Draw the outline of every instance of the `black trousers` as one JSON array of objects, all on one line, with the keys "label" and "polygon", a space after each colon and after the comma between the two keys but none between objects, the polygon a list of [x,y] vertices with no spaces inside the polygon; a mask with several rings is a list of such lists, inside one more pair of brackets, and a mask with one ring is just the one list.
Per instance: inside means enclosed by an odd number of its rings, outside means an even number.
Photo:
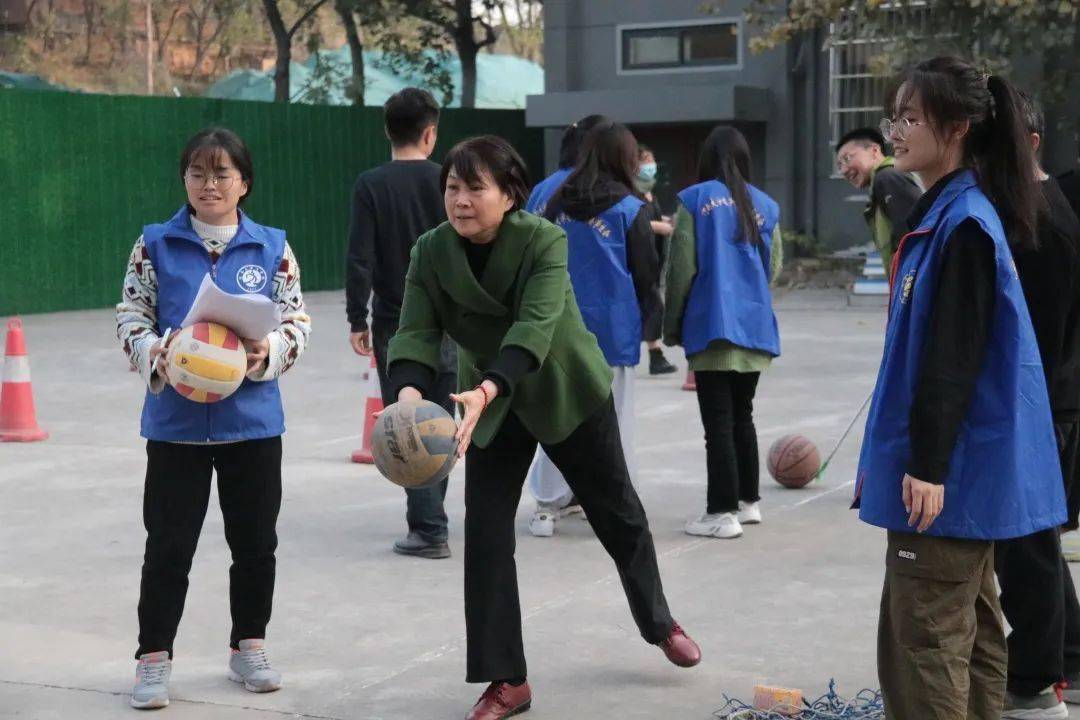
[{"label": "black trousers", "polygon": [[[995,547],[995,565],[1001,590],[1002,610],[1012,629],[1008,637],[1008,690],[1019,695],[1033,695],[1067,677],[1075,677],[1080,671],[1080,608],[1070,570],[1061,553],[1059,529],[1053,528],[1024,537],[996,542]],[[1069,485],[1078,449],[1077,424],[1069,423],[1055,425],[1065,482]]]},{"label": "black trousers", "polygon": [[[427,542],[445,542],[448,537],[448,518],[445,512],[444,503],[448,485],[448,478],[435,485],[427,488],[405,489],[407,499],[406,518],[409,531],[419,533]],[[388,343],[398,329],[397,319],[375,316],[372,325],[372,339],[382,397],[385,406],[396,402],[397,398],[393,397],[387,374],[387,359]],[[449,395],[456,390],[456,349],[452,342],[444,338],[440,370],[435,379],[430,398],[453,416],[455,409]]]},{"label": "black trousers", "polygon": [[[484,449],[472,445],[466,456],[465,583],[465,609],[467,636],[467,682],[483,682],[527,676],[524,653],[515,559],[515,517],[525,477],[538,443],[511,410],[494,440]],[[562,443],[542,446],[580,501],[599,540],[615,562],[634,619],[644,640],[656,644],[666,639],[673,625],[661,584],[656,555],[645,512],[629,478],[622,450],[614,404],[610,399]]]},{"label": "black trousers", "polygon": [[190,445],[148,441],[143,513],[147,534],[138,611],[140,631],[136,658],[145,653],[168,650],[171,658],[175,636],[183,612],[188,586],[188,577],[208,505],[212,474],[216,469],[219,503],[223,514],[225,535],[233,557],[230,569],[231,647],[236,648],[241,639],[263,638],[271,615],[275,576],[276,524],[281,502],[281,437],[218,445]]},{"label": "black trousers", "polygon": [[757,434],[753,419],[753,402],[760,373],[741,373],[730,371],[700,371],[695,374],[699,407],[705,433],[708,484],[707,497],[707,512],[711,514],[737,511],[739,501],[754,502],[759,501],[759,464]]}]

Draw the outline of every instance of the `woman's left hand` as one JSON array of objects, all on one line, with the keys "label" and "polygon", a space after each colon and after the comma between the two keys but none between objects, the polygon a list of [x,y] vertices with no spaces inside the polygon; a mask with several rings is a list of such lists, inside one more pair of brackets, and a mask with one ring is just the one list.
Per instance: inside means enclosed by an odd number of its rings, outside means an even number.
[{"label": "woman's left hand", "polygon": [[247,353],[247,376],[262,374],[266,368],[269,349],[269,337],[260,340],[242,339]]},{"label": "woman's left hand", "polygon": [[457,394],[450,394],[450,399],[462,405],[462,419],[455,437],[458,442],[458,458],[464,457],[471,442],[471,438],[476,425],[482,413],[498,393],[498,386],[490,380],[484,380],[478,388]]},{"label": "woman's left hand", "polygon": [[902,483],[902,498],[905,509],[909,514],[908,527],[915,527],[918,533],[924,533],[942,512],[944,503],[944,485],[928,483],[905,473]]}]

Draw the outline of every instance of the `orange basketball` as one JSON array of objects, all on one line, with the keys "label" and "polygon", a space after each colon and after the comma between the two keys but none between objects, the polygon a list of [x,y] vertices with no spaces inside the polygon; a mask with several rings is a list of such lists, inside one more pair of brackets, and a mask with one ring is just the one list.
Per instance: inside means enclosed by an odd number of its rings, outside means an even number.
[{"label": "orange basketball", "polygon": [[238,336],[231,330],[216,323],[200,322],[179,331],[175,339],[171,342],[166,356],[168,377],[172,386],[179,394],[192,401],[203,403],[214,403],[226,398],[238,389],[244,380],[247,366],[246,351]]},{"label": "orange basketball", "polygon": [[770,448],[767,461],[768,472],[780,484],[789,488],[801,488],[813,480],[820,468],[821,460],[819,451],[809,439],[801,435],[786,435],[775,441]]}]

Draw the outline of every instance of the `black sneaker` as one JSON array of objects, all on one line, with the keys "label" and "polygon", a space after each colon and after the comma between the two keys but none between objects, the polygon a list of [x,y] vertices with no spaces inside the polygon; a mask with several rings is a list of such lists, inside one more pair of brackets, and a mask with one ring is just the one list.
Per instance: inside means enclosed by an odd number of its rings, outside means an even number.
[{"label": "black sneaker", "polygon": [[449,558],[451,553],[447,542],[431,542],[427,540],[417,532],[409,532],[407,536],[395,542],[393,548],[394,552],[398,554],[433,559],[440,559]]},{"label": "black sneaker", "polygon": [[649,361],[649,375],[664,375],[674,373],[678,370],[676,367],[667,361],[661,348],[649,349],[650,360]]}]

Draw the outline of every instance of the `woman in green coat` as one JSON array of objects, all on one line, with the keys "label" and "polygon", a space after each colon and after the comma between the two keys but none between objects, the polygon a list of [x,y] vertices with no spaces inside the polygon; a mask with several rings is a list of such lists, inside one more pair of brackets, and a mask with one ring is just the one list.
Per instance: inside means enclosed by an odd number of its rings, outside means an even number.
[{"label": "woman in green coat", "polygon": [[619,571],[635,622],[646,641],[660,646],[670,661],[686,668],[700,661],[700,649],[671,618],[661,585],[655,552],[645,513],[626,470],[611,393],[612,375],[595,339],[583,323],[567,274],[567,238],[561,228],[522,210],[528,195],[525,163],[508,143],[492,135],[459,142],[445,158],[441,175],[448,221],[419,238],[412,252],[399,330],[390,343],[388,372],[398,400],[420,400],[431,386],[438,364],[441,337],[445,331],[459,345],[459,394],[452,396],[464,413],[458,433],[459,455],[466,457],[465,600],[467,639],[467,682],[490,682],[467,720],[496,720],[527,710],[531,702],[523,646],[514,552],[514,521],[525,476],[539,443],[566,478]]}]

